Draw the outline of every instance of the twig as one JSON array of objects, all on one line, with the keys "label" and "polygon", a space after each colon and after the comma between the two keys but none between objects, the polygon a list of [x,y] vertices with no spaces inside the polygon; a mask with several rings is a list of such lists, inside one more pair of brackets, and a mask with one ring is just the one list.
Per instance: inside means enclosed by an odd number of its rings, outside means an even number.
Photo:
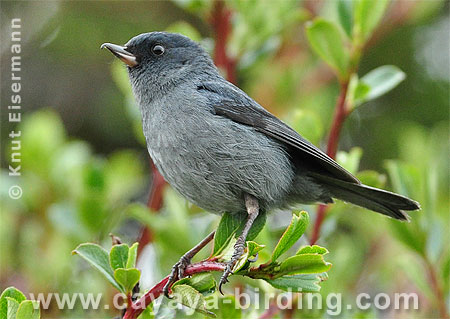
[{"label": "twig", "polygon": [[[155,300],[163,294],[163,289],[168,280],[169,276],[167,276],[152,288],[143,296],[135,302],[129,307],[127,309],[122,319],[136,319],[145,309],[148,306]],[[209,261],[203,261],[187,266],[185,271],[185,275],[189,276],[197,273],[215,271],[224,271],[226,265],[222,263]]]},{"label": "twig", "polygon": [[447,319],[450,318],[449,314],[447,311],[446,303],[444,294],[443,293],[434,265],[427,259],[425,259],[425,261],[427,269],[429,276],[430,283],[436,297],[439,313],[439,317],[443,319]]},{"label": "twig", "polygon": [[[345,80],[341,85],[340,94],[337,100],[334,117],[333,120],[328,139],[327,150],[327,155],[334,159],[336,155],[341,131],[344,122],[349,113],[346,106],[346,98],[349,84],[349,80]],[[328,205],[319,205],[315,222],[312,234],[310,240],[310,244],[312,245],[316,243],[320,234],[320,230],[327,210]]]},{"label": "twig", "polygon": [[[336,155],[342,126],[350,112],[347,110],[345,102],[349,83],[349,76],[341,82],[340,96],[339,94],[336,106],[333,120],[328,139],[327,150],[327,155],[334,159]],[[363,45],[365,47],[353,48],[353,56],[350,58],[353,63],[348,73],[349,75],[357,71],[360,54],[366,49],[371,46],[385,36],[387,32],[395,26],[403,25],[407,20],[413,6],[409,5],[404,8],[400,5],[397,5],[396,9],[392,11],[395,18],[390,28],[383,28],[383,25],[376,30],[369,41]],[[321,227],[325,217],[328,207],[327,205],[319,205],[317,211],[316,219],[310,241],[311,245],[316,243],[320,234]]]},{"label": "twig", "polygon": [[225,70],[227,80],[235,84],[237,80],[236,73],[236,60],[228,56],[226,48],[228,39],[232,30],[230,21],[231,17],[231,11],[225,7],[225,2],[220,0],[215,0],[213,7],[210,22],[215,33],[214,61],[216,66]]},{"label": "twig", "polygon": [[[147,203],[147,207],[153,212],[157,212],[161,209],[163,202],[163,198],[162,196],[164,187],[166,183],[164,179],[158,171],[152,160],[149,160],[150,166],[152,170],[152,184],[150,189]],[[146,245],[152,241],[152,235],[151,231],[147,226],[143,226],[139,240],[138,251],[138,255],[139,257],[143,249]]]}]

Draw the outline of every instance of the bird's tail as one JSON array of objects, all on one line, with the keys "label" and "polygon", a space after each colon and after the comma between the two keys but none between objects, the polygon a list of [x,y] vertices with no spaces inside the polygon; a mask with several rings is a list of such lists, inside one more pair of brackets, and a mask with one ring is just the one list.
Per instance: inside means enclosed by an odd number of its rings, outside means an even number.
[{"label": "bird's tail", "polygon": [[399,220],[409,220],[409,215],[403,211],[410,211],[420,209],[419,203],[406,197],[387,191],[371,187],[366,185],[353,183],[340,180],[327,176],[316,174],[314,174],[314,178],[321,182],[321,184],[329,190],[333,197],[371,210]]}]

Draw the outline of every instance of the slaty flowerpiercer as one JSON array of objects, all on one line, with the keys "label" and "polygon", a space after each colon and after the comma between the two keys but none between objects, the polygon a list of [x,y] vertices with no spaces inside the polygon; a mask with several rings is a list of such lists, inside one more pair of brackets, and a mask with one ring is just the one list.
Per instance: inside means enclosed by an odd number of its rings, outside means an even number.
[{"label": "slaty flowerpiercer", "polygon": [[[221,213],[245,214],[247,222],[234,247],[234,253],[219,283],[219,290],[232,272],[233,267],[244,252],[245,240],[253,222],[260,212],[280,208],[288,208],[300,203],[333,203],[333,197],[400,220],[407,220],[408,216],[405,212],[419,209],[419,203],[400,195],[364,185],[355,177],[290,127],[266,110],[236,86],[224,79],[205,50],[197,43],[182,35],[163,32],[152,32],[138,35],[122,46],[106,43],[102,45],[126,64],[133,91],[142,115],[143,129],[149,153],[159,171],[169,184],[191,202],[210,212]],[[173,268],[169,282],[164,289],[167,296],[172,283],[183,276],[183,272],[196,252],[213,237],[211,233],[206,239],[183,256]]]}]

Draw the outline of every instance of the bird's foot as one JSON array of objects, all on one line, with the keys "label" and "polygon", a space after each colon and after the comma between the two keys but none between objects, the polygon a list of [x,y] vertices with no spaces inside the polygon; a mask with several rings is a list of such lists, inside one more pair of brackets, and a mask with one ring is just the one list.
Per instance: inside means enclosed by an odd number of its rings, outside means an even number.
[{"label": "bird's foot", "polygon": [[164,294],[166,297],[171,298],[169,294],[170,289],[173,284],[174,283],[178,280],[184,278],[184,273],[187,266],[191,264],[191,259],[186,256],[182,256],[178,262],[172,267],[172,270],[167,282],[163,289]]},{"label": "bird's foot", "polygon": [[235,245],[234,248],[234,252],[232,256],[230,261],[228,262],[219,282],[219,291],[223,296],[222,287],[223,285],[228,282],[228,277],[233,273],[233,269],[237,262],[242,256],[244,254],[245,246],[243,241],[238,238],[238,240]]}]

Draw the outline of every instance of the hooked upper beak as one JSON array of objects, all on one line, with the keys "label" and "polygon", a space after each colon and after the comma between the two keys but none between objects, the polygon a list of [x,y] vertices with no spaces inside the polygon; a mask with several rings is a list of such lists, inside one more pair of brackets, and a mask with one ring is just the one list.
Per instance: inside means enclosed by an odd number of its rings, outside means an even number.
[{"label": "hooked upper beak", "polygon": [[118,58],[125,63],[130,67],[134,67],[135,66],[139,64],[136,60],[136,56],[135,56],[131,53],[127,51],[126,52],[127,47],[117,45],[110,43],[104,43],[101,45],[101,49],[106,48]]}]

